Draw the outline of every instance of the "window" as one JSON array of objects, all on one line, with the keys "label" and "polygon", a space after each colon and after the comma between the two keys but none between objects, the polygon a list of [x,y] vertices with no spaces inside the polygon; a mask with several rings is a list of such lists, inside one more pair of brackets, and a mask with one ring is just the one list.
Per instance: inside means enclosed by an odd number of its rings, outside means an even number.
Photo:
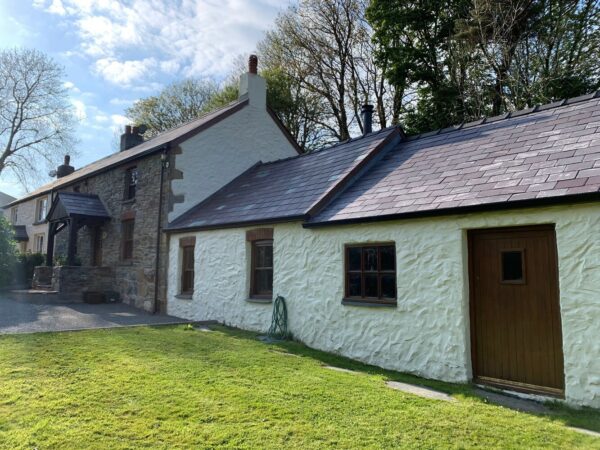
[{"label": "window", "polygon": [[395,244],[369,244],[367,245],[346,245],[345,265],[346,279],[345,298],[354,301],[363,301],[371,303],[396,304],[396,259]]},{"label": "window", "polygon": [[36,222],[41,222],[45,221],[47,213],[47,205],[48,201],[47,197],[42,199],[37,200],[36,213]]},{"label": "window", "polygon": [[121,224],[122,240],[122,260],[129,260],[133,258],[134,236],[134,220],[123,220]]},{"label": "window", "polygon": [[11,222],[13,225],[17,224],[18,216],[18,207],[13,207],[11,210]]},{"label": "window", "polygon": [[44,234],[36,234],[34,237],[34,252],[39,253],[44,253]]},{"label": "window", "polygon": [[273,239],[266,239],[264,240],[257,240],[252,242],[252,250],[251,289],[250,296],[257,298],[272,298],[273,282]]},{"label": "window", "polygon": [[138,172],[136,167],[132,167],[126,170],[125,187],[125,200],[130,200],[135,198],[136,194],[136,189],[138,181]]},{"label": "window", "polygon": [[186,295],[193,294],[194,286],[194,280],[195,272],[194,268],[195,264],[194,252],[195,248],[195,238],[184,238],[180,239],[180,244],[182,257],[181,264],[181,286],[180,293]]},{"label": "window", "polygon": [[510,284],[525,284],[524,257],[524,250],[520,249],[508,250],[501,251],[501,260],[502,278],[500,282]]}]

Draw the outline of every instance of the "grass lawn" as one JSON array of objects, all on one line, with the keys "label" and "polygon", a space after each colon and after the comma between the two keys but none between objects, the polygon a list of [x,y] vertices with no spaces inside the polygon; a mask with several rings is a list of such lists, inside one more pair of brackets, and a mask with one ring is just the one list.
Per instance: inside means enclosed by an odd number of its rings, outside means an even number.
[{"label": "grass lawn", "polygon": [[[526,448],[600,448],[600,439],[568,430],[567,424],[600,431],[600,413],[588,410],[575,411],[559,407],[550,415],[525,414],[492,405],[473,395],[469,387],[429,381],[375,368],[309,349],[297,343],[270,345],[257,341],[255,334],[221,328],[211,332],[187,330],[182,326],[171,326],[6,336],[0,337],[0,447],[5,448],[263,448],[437,448],[441,447]],[[425,384],[452,394],[459,400],[453,403],[425,399],[386,388],[384,382],[389,379]],[[334,371],[324,368],[324,363],[352,369],[358,374]]]}]

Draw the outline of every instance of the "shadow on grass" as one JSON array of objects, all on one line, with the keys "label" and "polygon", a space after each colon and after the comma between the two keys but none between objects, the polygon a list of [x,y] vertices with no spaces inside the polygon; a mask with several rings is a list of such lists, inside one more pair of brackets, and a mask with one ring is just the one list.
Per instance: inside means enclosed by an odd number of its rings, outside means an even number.
[{"label": "shadow on grass", "polygon": [[[323,365],[336,367],[364,374],[381,377],[385,381],[397,381],[431,388],[455,396],[461,396],[465,399],[485,404],[492,404],[474,391],[474,386],[467,384],[456,384],[427,379],[412,375],[384,369],[334,354],[310,348],[297,341],[279,341],[265,343],[274,353],[288,354],[312,359],[319,362]],[[589,408],[574,409],[558,402],[548,402],[544,404],[548,409],[549,413],[525,413],[533,416],[544,417],[570,427],[575,427],[600,433],[600,411]],[[259,334],[220,325],[209,326],[214,330],[235,338],[258,341]]]}]

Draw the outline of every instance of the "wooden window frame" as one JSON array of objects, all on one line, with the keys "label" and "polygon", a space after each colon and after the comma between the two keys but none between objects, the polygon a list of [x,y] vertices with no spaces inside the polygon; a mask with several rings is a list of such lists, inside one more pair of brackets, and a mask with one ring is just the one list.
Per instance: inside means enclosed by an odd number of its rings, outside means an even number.
[{"label": "wooden window frame", "polygon": [[[129,261],[133,259],[134,251],[135,229],[135,219],[125,219],[121,221],[121,259],[124,261]],[[126,230],[128,226],[131,226],[131,235],[130,240],[126,234]],[[130,246],[130,254],[127,252]]]},{"label": "wooden window frame", "polygon": [[18,206],[15,206],[11,208],[11,219],[12,225],[16,225],[18,220]]},{"label": "wooden window frame", "polygon": [[[195,242],[191,243],[181,242],[180,240],[181,256],[181,262],[180,285],[179,294],[186,296],[191,296],[194,292],[195,268]],[[191,252],[191,268],[185,266],[187,260],[186,255],[190,253],[187,252]],[[191,272],[191,278],[186,280],[186,276]],[[190,285],[188,288],[186,281],[190,281]]]},{"label": "wooden window frame", "polygon": [[[45,234],[41,233],[39,233],[34,235],[34,253],[44,253],[44,246]],[[41,249],[38,244],[41,240]]]},{"label": "wooden window frame", "polygon": [[[48,203],[48,199],[47,197],[45,198],[41,198],[37,200],[36,205],[36,218],[35,223],[42,223],[45,221],[47,213]],[[42,204],[44,204],[44,213],[43,217],[40,217],[42,210]]]},{"label": "wooden window frame", "polygon": [[[346,244],[344,247],[344,281],[345,285],[343,302],[372,304],[389,305],[393,306],[397,304],[397,266],[395,242],[379,242],[375,243],[368,243]],[[364,254],[361,249],[361,266],[360,270],[349,270],[349,257],[350,249],[355,248],[378,248],[377,257],[377,271],[373,272],[368,272],[364,270]],[[381,295],[381,279],[382,275],[393,275],[396,287],[394,298],[383,298]],[[365,275],[369,273],[377,274],[378,291],[379,297],[368,297],[364,296],[365,282]],[[378,249],[383,247],[392,247],[394,251],[394,270],[381,270],[381,253]],[[361,276],[362,296],[353,296],[349,295],[350,289],[350,273],[360,273]]]},{"label": "wooden window frame", "polygon": [[[125,201],[131,201],[135,199],[137,194],[137,188],[139,177],[137,166],[131,166],[125,169],[125,175],[124,198]],[[132,183],[132,174],[135,173],[135,181],[136,182]]]},{"label": "wooden window frame", "polygon": [[[269,267],[257,267],[256,264],[257,254],[258,256],[257,248],[260,246],[269,246],[273,249],[273,244],[272,233],[270,239],[256,239],[251,241],[251,269],[250,292],[249,296],[253,299],[272,299],[273,295],[272,286],[270,293],[266,292],[258,292],[256,284],[256,274],[257,270],[269,270]],[[271,272],[271,277],[273,277],[274,267],[274,260],[270,268]]]}]

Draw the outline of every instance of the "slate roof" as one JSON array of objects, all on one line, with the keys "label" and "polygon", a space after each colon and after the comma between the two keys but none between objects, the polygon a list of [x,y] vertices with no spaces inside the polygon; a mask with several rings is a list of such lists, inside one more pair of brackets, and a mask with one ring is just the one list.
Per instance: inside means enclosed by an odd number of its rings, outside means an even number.
[{"label": "slate roof", "polygon": [[48,214],[48,220],[54,220],[65,217],[76,216],[82,216],[96,218],[110,218],[110,215],[101,201],[98,195],[72,192],[59,192],[56,197]]},{"label": "slate roof", "polygon": [[396,128],[388,128],[372,134],[311,153],[267,163],[260,163],[254,166],[217,192],[173,221],[169,226],[169,230],[196,228],[210,228],[268,221],[281,221],[302,218],[320,205],[326,203],[335,193],[358,173],[362,167],[378,155],[393,140],[399,140],[400,131]]},{"label": "slate roof", "polygon": [[570,198],[598,193],[600,189],[600,92],[503,116],[423,135],[398,144],[363,176],[310,221],[314,224],[341,221],[350,221],[425,213],[434,214],[486,207],[511,206]]},{"label": "slate roof", "polygon": [[12,202],[9,206],[14,205],[73,183],[81,179],[102,171],[108,168],[122,164],[162,149],[166,144],[182,141],[216,123],[231,114],[239,110],[248,104],[248,99],[243,99],[231,103],[224,107],[211,112],[182,125],[166,131],[130,149],[107,156],[83,167],[66,176],[51,182]]},{"label": "slate roof", "polygon": [[15,240],[19,242],[24,241],[28,241],[29,239],[25,225],[13,225],[14,234]]}]

